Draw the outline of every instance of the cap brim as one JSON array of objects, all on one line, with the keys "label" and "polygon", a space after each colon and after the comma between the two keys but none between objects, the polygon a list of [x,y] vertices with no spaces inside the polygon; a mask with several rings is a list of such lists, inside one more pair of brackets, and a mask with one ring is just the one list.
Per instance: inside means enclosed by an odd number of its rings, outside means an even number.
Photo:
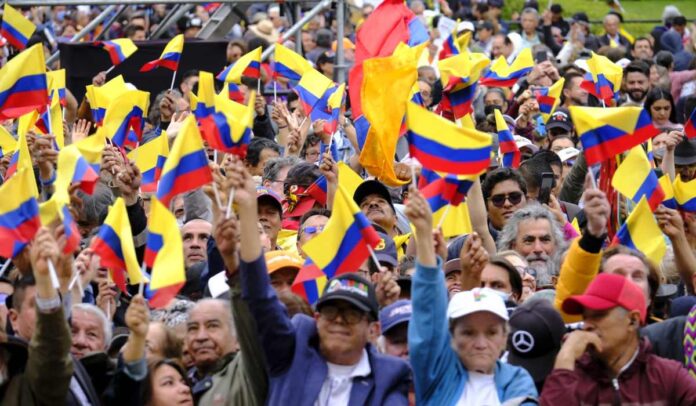
[{"label": "cap brim", "polygon": [[495,315],[506,321],[509,321],[509,317],[506,313],[504,316],[492,310],[486,309],[462,309],[452,314],[448,315],[449,320],[455,320],[468,315],[479,312],[487,312]]},{"label": "cap brim", "polygon": [[398,263],[396,259],[390,255],[386,254],[376,253],[376,256],[380,264],[385,263],[392,266],[393,267],[397,267]]},{"label": "cap brim", "polygon": [[556,122],[552,123],[550,123],[546,126],[547,130],[550,130],[556,128],[560,128],[566,131],[572,131],[572,126],[566,123]]},{"label": "cap brim", "polygon": [[535,383],[544,381],[546,377],[550,374],[553,368],[558,351],[553,351],[540,357],[528,358],[519,357],[511,351],[508,354],[508,362],[509,364],[521,367],[528,371]]},{"label": "cap brim", "polygon": [[684,157],[680,157],[676,156],[675,155],[674,160],[675,165],[691,165],[695,163],[696,163],[696,156]]},{"label": "cap brim", "polygon": [[584,295],[580,295],[567,298],[562,305],[562,309],[565,313],[575,315],[582,314],[583,310],[587,309],[599,311],[608,310],[619,305],[616,303],[596,296]]},{"label": "cap brim", "polygon": [[391,196],[388,189],[384,185],[377,181],[373,180],[367,180],[360,184],[354,193],[354,201],[360,206],[361,202],[369,195],[376,194],[382,197],[386,200],[392,208],[396,213]]}]

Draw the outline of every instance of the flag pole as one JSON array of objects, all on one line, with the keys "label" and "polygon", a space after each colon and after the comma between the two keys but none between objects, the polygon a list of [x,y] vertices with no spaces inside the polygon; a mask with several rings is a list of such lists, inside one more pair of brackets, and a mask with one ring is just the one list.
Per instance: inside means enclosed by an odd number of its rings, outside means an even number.
[{"label": "flag pole", "polygon": [[2,268],[0,268],[0,277],[2,277],[7,269],[11,263],[11,258],[8,258],[2,266]]},{"label": "flag pole", "polygon": [[113,65],[103,73],[105,73],[105,75],[108,75],[116,66],[117,65]]},{"label": "flag pole", "polygon": [[444,221],[448,215],[451,205],[452,204],[448,204],[446,207],[444,212],[437,225],[436,229],[441,229],[442,225],[443,225]]},{"label": "flag pole", "polygon": [[367,247],[369,251],[370,255],[370,256],[372,260],[376,266],[379,272],[382,272],[381,266],[377,257],[372,247],[368,244],[367,243]]},{"label": "flag pole", "polygon": [[146,267],[145,262],[143,262],[143,264],[141,266],[141,277],[138,290],[138,294],[142,296],[144,291],[144,286]]},{"label": "flag pole", "polygon": [[234,188],[230,188],[229,195],[227,205],[225,218],[228,219],[230,218],[232,210],[232,206],[234,198]]},{"label": "flag pole", "polygon": [[57,273],[53,263],[52,260],[48,259],[47,261],[49,272],[49,276],[51,280],[54,289],[58,289],[60,288],[60,284],[58,280]]},{"label": "flag pole", "polygon": [[173,73],[172,79],[169,90],[173,90],[175,82],[176,76],[177,71],[175,70]]},{"label": "flag pole", "polygon": [[274,78],[273,85],[273,91],[274,103],[277,103],[277,82]]}]

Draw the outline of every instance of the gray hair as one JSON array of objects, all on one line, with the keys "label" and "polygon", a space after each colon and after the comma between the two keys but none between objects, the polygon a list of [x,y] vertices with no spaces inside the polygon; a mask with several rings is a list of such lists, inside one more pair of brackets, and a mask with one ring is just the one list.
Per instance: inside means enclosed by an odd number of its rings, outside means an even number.
[{"label": "gray hair", "polygon": [[526,14],[531,14],[538,19],[539,18],[539,14],[537,10],[533,8],[529,7],[525,8],[524,8],[520,15],[520,17],[521,17]]},{"label": "gray hair", "polygon": [[552,238],[556,249],[553,255],[551,255],[552,266],[548,269],[544,271],[537,270],[538,283],[542,285],[549,284],[551,276],[558,274],[559,270],[557,265],[560,263],[559,259],[566,247],[566,244],[563,232],[554,215],[549,209],[537,203],[533,202],[514,213],[507,221],[499,236],[497,246],[498,251],[507,250],[514,250],[514,246],[519,232],[519,227],[522,222],[528,220],[547,220],[550,225]]},{"label": "gray hair", "polygon": [[620,23],[620,19],[616,14],[610,13],[606,15],[605,16],[603,19],[603,23],[607,23],[609,19],[617,19]]},{"label": "gray hair", "polygon": [[102,182],[97,182],[93,195],[88,195],[81,191],[78,192],[78,196],[82,199],[82,209],[80,212],[80,220],[84,221],[91,224],[101,224],[105,218],[107,214],[109,206],[113,203],[114,197],[110,188]]},{"label": "gray hair", "polygon": [[111,323],[108,319],[103,310],[95,305],[87,303],[79,303],[72,306],[72,311],[74,314],[75,310],[79,310],[97,317],[102,325],[104,336],[104,349],[108,348],[112,338],[112,327]]},{"label": "gray hair", "polygon": [[666,5],[663,11],[662,17],[662,21],[665,26],[666,25],[671,22],[671,21],[674,17],[681,16],[682,14],[678,8],[676,6],[672,5]]},{"label": "gray hair", "polygon": [[230,327],[230,331],[233,337],[237,337],[234,320],[232,312],[231,304],[229,300],[225,300],[213,298],[205,298],[196,302],[194,306],[189,309],[188,314],[189,320],[191,312],[201,305],[211,303],[217,303],[222,305],[226,314],[226,317],[229,323]]},{"label": "gray hair", "polygon": [[301,162],[301,160],[293,155],[288,157],[282,157],[270,159],[266,164],[263,171],[262,180],[275,181],[279,173],[283,168],[295,166]]}]

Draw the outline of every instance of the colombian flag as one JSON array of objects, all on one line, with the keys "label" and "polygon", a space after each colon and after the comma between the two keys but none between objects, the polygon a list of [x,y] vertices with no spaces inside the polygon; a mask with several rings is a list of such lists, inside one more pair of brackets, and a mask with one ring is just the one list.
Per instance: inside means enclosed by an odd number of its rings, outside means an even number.
[{"label": "colombian flag", "polygon": [[216,112],[212,115],[213,131],[207,131],[202,134],[210,147],[216,150],[237,155],[245,158],[247,149],[252,137],[252,131],[254,115],[255,92],[251,91],[248,106],[241,105],[242,109],[241,114],[233,114],[234,109],[228,106],[238,103],[229,100],[216,98]]},{"label": "colombian flag", "polygon": [[663,257],[666,251],[666,246],[663,235],[656,221],[648,203],[644,196],[629,215],[627,219],[614,238],[611,245],[621,244],[641,252],[656,264],[660,264]]},{"label": "colombian flag", "polygon": [[657,135],[659,131],[653,126],[651,118],[643,108],[639,107],[602,108],[571,106],[570,111],[572,120],[575,125],[581,141],[588,166],[613,158],[614,156],[642,143]]},{"label": "colombian flag", "polygon": [[[25,133],[20,133],[17,142],[17,148],[11,158],[5,174],[5,180],[9,179],[16,173],[25,168],[29,169],[33,174],[33,165],[30,152],[28,147]],[[35,188],[37,191],[36,195],[38,195],[38,189]],[[35,181],[31,183],[35,186]]]},{"label": "colombian flag", "polygon": [[488,134],[467,128],[460,128],[451,122],[409,101],[407,108],[407,122],[409,130],[407,134],[411,156],[417,159],[425,167],[437,171],[461,175],[477,175],[486,170],[490,162],[492,138]]},{"label": "colombian flag", "polygon": [[685,124],[684,127],[684,133],[688,138],[692,138],[696,137],[696,108],[694,108],[694,109],[691,113],[689,118]]},{"label": "colombian flag", "polygon": [[0,201],[0,256],[6,258],[14,258],[34,236],[40,227],[39,208],[36,198],[37,194],[32,194],[31,188],[26,187],[32,182],[35,186],[34,173],[31,168],[25,169],[23,168],[12,178],[0,186],[0,193],[3,197]]},{"label": "colombian flag", "polygon": [[442,176],[433,171],[423,168],[421,177],[425,171],[426,179],[430,179],[427,185],[419,189],[428,202],[433,212],[436,212],[447,205],[458,206],[465,198],[468,192],[475,180],[474,178],[445,174]]},{"label": "colombian flag", "polygon": [[329,89],[334,86],[334,82],[314,69],[306,71],[302,77],[294,90],[298,95],[302,106],[306,115],[311,115],[314,108],[318,105]]},{"label": "colombian flag", "polygon": [[134,162],[141,172],[142,176],[142,180],[141,191],[147,193],[152,193],[157,191],[157,184],[160,178],[164,164],[169,154],[169,147],[167,134],[163,131],[160,135],[144,144],[139,145],[138,148],[128,153],[128,158]]},{"label": "colombian flag", "polygon": [[17,141],[7,130],[4,126],[0,125],[0,157],[2,157],[10,153],[11,153],[17,149]]},{"label": "colombian flag", "polygon": [[665,196],[662,204],[666,207],[677,210],[678,208],[677,202],[674,193],[673,185],[668,175],[664,175],[659,178],[659,184],[663,191]]},{"label": "colombian flag", "polygon": [[138,50],[137,46],[133,42],[133,41],[127,38],[122,38],[113,40],[101,42],[102,47],[107,51],[110,57],[113,66],[117,66]]},{"label": "colombian flag", "polygon": [[129,90],[113,100],[109,105],[104,118],[103,129],[107,137],[109,137],[114,144],[122,148],[135,146],[133,141],[128,138],[132,130],[139,143],[142,137],[145,123],[144,115],[148,112],[150,97],[150,93],[138,90]]},{"label": "colombian flag", "polygon": [[96,134],[88,136],[88,137],[74,144],[87,162],[97,174],[99,174],[101,161],[102,153],[106,144],[106,138],[102,130],[98,129]]},{"label": "colombian flag", "polygon": [[624,160],[616,170],[612,179],[612,185],[616,190],[636,203],[640,202],[641,198],[645,197],[652,211],[654,211],[664,200],[665,194],[660,185],[659,181],[648,160],[645,152],[641,145],[633,147]]},{"label": "colombian flag", "polygon": [[455,30],[447,37],[446,41],[443,42],[442,47],[438,55],[438,59],[442,61],[452,56],[457,55],[462,53],[462,50],[467,50],[472,34],[469,30],[458,36],[457,35],[457,31],[455,27]]},{"label": "colombian flag", "polygon": [[519,168],[521,159],[521,153],[518,148],[511,132],[502,114],[498,108],[494,110],[496,125],[496,129],[498,136],[499,147],[502,157],[502,167],[511,168]]},{"label": "colombian flag", "polygon": [[281,44],[276,44],[275,48],[273,68],[274,72],[273,71],[274,78],[283,77],[295,82],[299,81],[306,72],[312,69],[312,65],[303,57]]},{"label": "colombian flag", "polygon": [[590,71],[585,76],[584,80],[581,84],[581,87],[599,99],[606,101],[611,99],[621,86],[623,74],[623,69],[604,56],[598,55],[593,52],[591,58],[586,62]]},{"label": "colombian flag", "polygon": [[444,87],[443,91],[442,108],[448,111],[452,111],[456,119],[460,118],[473,111],[472,105],[482,70],[490,64],[490,60],[484,55],[480,53],[468,53],[459,54],[438,62],[438,68],[441,74],[441,79]]},{"label": "colombian flag", "polygon": [[681,181],[681,176],[678,175],[673,184],[673,190],[675,199],[679,208],[684,211],[689,212],[696,212],[696,180],[685,182]]},{"label": "colombian flag", "polygon": [[109,107],[112,101],[127,92],[131,90],[127,87],[122,75],[118,75],[104,84],[103,86],[97,87],[90,85],[86,86],[86,96],[90,106],[93,121],[96,126],[101,126],[103,123],[107,108]]},{"label": "colombian flag", "polygon": [[72,183],[79,183],[81,190],[90,195],[92,194],[99,178],[98,172],[92,167],[82,155],[77,145],[71,144],[66,147],[59,152],[55,188],[57,194],[60,191],[67,191],[69,187]]},{"label": "colombian flag", "polygon": [[307,188],[305,193],[313,198],[317,202],[324,206],[326,205],[327,201],[328,186],[326,177],[322,174],[319,178]]},{"label": "colombian flag", "polygon": [[4,37],[10,45],[19,50],[24,50],[28,41],[36,29],[36,26],[20,12],[5,2],[3,13],[2,25],[0,27],[0,36]]},{"label": "colombian flag", "polygon": [[37,130],[42,134],[48,135],[50,134],[54,136],[54,147],[58,150],[62,149],[65,145],[64,136],[64,129],[62,124],[63,120],[63,114],[58,94],[55,90],[51,92],[51,102],[50,109],[46,109],[39,115],[37,120],[34,125]]},{"label": "colombian flag", "polygon": [[148,232],[146,240],[145,261],[146,266],[150,268],[152,277],[148,288],[154,292],[149,299],[150,305],[155,308],[159,308],[167,306],[185,284],[186,279],[184,265],[183,246],[181,234],[175,217],[159,200],[153,199],[151,203],[151,209],[148,221]]},{"label": "colombian flag", "polygon": [[63,205],[61,210],[62,216],[62,222],[66,239],[66,242],[62,253],[68,254],[72,254],[79,248],[81,239],[81,235],[77,227],[77,225],[67,205]]},{"label": "colombian flag", "polygon": [[330,113],[330,117],[325,124],[324,131],[329,134],[332,134],[336,132],[339,122],[340,110],[344,103],[345,99],[345,83],[343,83],[333,92],[332,92],[328,99],[328,109]]},{"label": "colombian flag", "polygon": [[49,93],[57,92],[59,97],[60,103],[63,107],[67,105],[66,92],[66,74],[65,69],[58,69],[60,70],[50,71],[46,72]]},{"label": "colombian flag", "polygon": [[101,266],[109,268],[113,271],[126,271],[129,277],[131,284],[138,284],[143,278],[136,256],[133,240],[133,236],[125,204],[123,198],[119,197],[109,209],[108,215],[93,240],[91,245],[94,251],[98,253],[101,259]]},{"label": "colombian flag", "polygon": [[542,87],[534,90],[534,95],[539,105],[540,113],[545,123],[546,123],[559,103],[564,85],[565,79],[561,78],[550,87]]},{"label": "colombian flag", "polygon": [[500,56],[493,64],[489,70],[485,73],[480,81],[481,85],[492,87],[511,87],[521,78],[531,71],[534,65],[533,58],[531,52],[531,48],[524,48],[517,56],[511,65],[508,65],[504,56]]},{"label": "colombian flag", "polygon": [[240,83],[243,76],[254,78],[260,78],[261,57],[262,51],[261,47],[259,47],[254,50],[249,52],[240,58],[234,63],[225,68],[223,71],[218,74],[217,79],[227,83]]},{"label": "colombian flag", "polygon": [[165,47],[159,59],[147,63],[141,67],[140,72],[147,72],[159,67],[163,67],[173,71],[177,71],[184,44],[184,38],[183,34],[179,34],[169,41]]},{"label": "colombian flag", "polygon": [[36,44],[15,57],[0,69],[0,120],[19,117],[31,111],[44,109],[49,103],[48,90],[43,49],[42,44]]},{"label": "colombian flag", "polygon": [[317,302],[325,288],[327,282],[327,278],[320,268],[308,257],[300,270],[292,284],[291,290],[296,294],[302,297],[311,305],[313,305]]},{"label": "colombian flag", "polygon": [[303,250],[317,268],[321,270],[327,279],[346,273],[355,272],[369,256],[368,246],[374,248],[380,241],[380,237],[357,205],[344,189],[339,184],[335,197],[331,216],[323,232],[303,246]]},{"label": "colombian flag", "polygon": [[170,153],[164,165],[157,192],[157,199],[167,207],[172,199],[177,195],[197,188],[212,181],[212,174],[208,165],[208,159],[204,149],[201,136],[193,117],[189,115],[185,120],[179,133],[174,142]]},{"label": "colombian flag", "polygon": [[237,84],[233,83],[227,83],[228,89],[228,95],[229,99],[238,103],[243,103],[245,98],[240,88]]}]

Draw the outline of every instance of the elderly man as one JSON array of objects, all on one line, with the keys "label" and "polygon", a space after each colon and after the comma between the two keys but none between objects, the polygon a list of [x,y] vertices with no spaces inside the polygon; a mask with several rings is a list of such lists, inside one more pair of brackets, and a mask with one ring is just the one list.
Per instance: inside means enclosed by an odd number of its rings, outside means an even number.
[{"label": "elderly man", "polygon": [[600,46],[611,46],[614,44],[623,47],[628,51],[630,51],[631,47],[630,41],[620,33],[620,28],[621,21],[619,16],[614,13],[609,13],[604,18],[603,23],[605,31],[605,34],[599,37]]},{"label": "elderly man", "polygon": [[557,356],[552,373],[547,377],[540,401],[542,405],[568,404],[570,399],[577,404],[652,404],[691,405],[696,404],[696,383],[678,362],[662,358],[650,353],[651,346],[647,340],[641,340],[638,333],[641,325],[645,323],[647,311],[644,294],[636,284],[621,275],[599,274],[588,287],[584,294],[567,298],[562,305],[564,311],[569,314],[583,314],[583,329],[570,333]]},{"label": "elderly man", "polygon": [[188,268],[197,263],[206,262],[208,258],[207,251],[207,245],[212,233],[212,224],[206,220],[198,219],[194,219],[185,223],[181,230],[183,243],[185,266]]},{"label": "elderly man", "polygon": [[82,303],[73,305],[71,318],[70,322],[71,326],[72,341],[71,352],[75,358],[80,359],[89,354],[105,351],[111,341],[112,333],[111,324],[102,310],[96,305]]},{"label": "elderly man", "polygon": [[521,30],[520,35],[522,40],[520,49],[530,48],[543,42],[537,30],[539,23],[539,15],[536,9],[527,7],[523,10],[520,16],[520,20]]},{"label": "elderly man", "polygon": [[267,404],[376,404],[407,405],[409,367],[404,361],[380,354],[367,342],[377,327],[378,308],[375,289],[368,281],[354,274],[342,275],[329,281],[324,293],[317,303],[317,311],[313,319],[303,315],[296,315],[292,320],[271,286],[260,244],[256,238],[257,206],[253,179],[240,164],[227,173],[233,180],[241,231],[240,268],[243,296],[256,320],[259,341],[263,345],[267,367],[271,380]]},{"label": "elderly man", "polygon": [[289,170],[294,166],[301,162],[297,157],[291,156],[289,157],[283,157],[270,159],[266,164],[263,171],[262,184],[267,189],[271,190],[279,196],[283,196],[285,194],[284,189],[284,183]]},{"label": "elderly man", "polygon": [[383,228],[391,238],[399,234],[397,227],[397,217],[391,196],[387,188],[380,182],[376,180],[366,180],[356,189],[353,197],[363,213],[371,222],[376,224]]},{"label": "elderly man", "polygon": [[515,212],[508,220],[500,234],[497,245],[499,250],[511,249],[525,257],[529,264],[537,273],[537,284],[538,288],[552,287],[555,283],[560,267],[559,258],[565,247],[563,231],[558,224],[553,213],[545,207],[535,203],[531,203]]}]

